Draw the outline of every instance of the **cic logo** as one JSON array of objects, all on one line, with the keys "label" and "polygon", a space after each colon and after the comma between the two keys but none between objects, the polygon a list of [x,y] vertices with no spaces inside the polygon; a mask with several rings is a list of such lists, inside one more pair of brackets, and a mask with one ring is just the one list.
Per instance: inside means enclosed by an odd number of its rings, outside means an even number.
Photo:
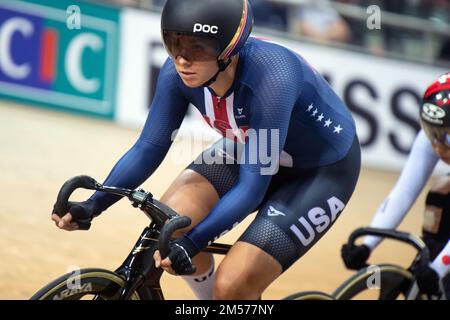
[{"label": "cic logo", "polygon": [[[11,95],[48,104],[103,114],[110,113],[111,103],[108,101],[112,95],[115,64],[114,57],[114,43],[118,37],[116,22],[110,21],[86,14],[82,16],[80,7],[73,5],[66,8],[54,8],[55,2],[42,0],[42,4],[30,3],[23,1],[20,6],[15,6],[16,1],[5,0],[0,3],[0,94]],[[89,104],[94,110],[85,110]]]}]

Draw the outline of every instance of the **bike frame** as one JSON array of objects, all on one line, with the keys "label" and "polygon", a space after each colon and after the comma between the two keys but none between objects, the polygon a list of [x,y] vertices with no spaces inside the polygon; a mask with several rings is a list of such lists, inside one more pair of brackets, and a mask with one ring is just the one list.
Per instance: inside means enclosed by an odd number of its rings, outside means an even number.
[{"label": "bike frame", "polygon": [[[115,272],[123,276],[126,284],[121,293],[120,299],[129,299],[133,292],[141,286],[147,287],[153,300],[164,300],[164,296],[159,282],[164,271],[160,268],[156,268],[153,256],[155,251],[158,250],[158,237],[160,233],[156,225],[153,224],[145,228],[133,249],[120,267]],[[229,251],[232,245],[214,243],[201,251],[216,254],[226,255]]]}]

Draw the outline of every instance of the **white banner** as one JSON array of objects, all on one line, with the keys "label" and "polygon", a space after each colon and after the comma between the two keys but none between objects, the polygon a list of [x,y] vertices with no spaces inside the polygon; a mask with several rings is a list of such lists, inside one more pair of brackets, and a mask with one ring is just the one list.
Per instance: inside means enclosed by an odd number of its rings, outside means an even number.
[{"label": "white banner", "polygon": [[[363,150],[363,164],[370,167],[394,170],[401,170],[419,126],[418,117],[421,97],[427,86],[439,76],[448,70],[396,60],[295,41],[270,38],[270,40],[287,46],[300,54],[316,69],[328,79],[332,86],[353,112]],[[160,16],[157,14],[129,9],[123,12],[121,18],[122,31],[121,40],[118,110],[117,114],[119,122],[135,126],[142,126],[146,118],[160,65],[168,58],[161,41],[160,28]],[[198,113],[194,110],[184,123],[181,131],[198,130],[208,130]],[[217,135],[210,128],[211,135]]]}]

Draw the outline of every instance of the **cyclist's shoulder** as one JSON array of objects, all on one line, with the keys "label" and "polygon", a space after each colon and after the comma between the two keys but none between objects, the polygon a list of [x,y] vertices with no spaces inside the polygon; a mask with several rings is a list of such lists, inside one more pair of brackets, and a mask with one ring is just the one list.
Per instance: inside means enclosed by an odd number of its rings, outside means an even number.
[{"label": "cyclist's shoulder", "polygon": [[284,45],[265,38],[250,37],[243,49],[246,52],[255,60],[260,59],[266,59],[271,58],[276,60],[276,62],[283,59],[291,59],[289,58],[298,59],[300,55],[287,46]]},{"label": "cyclist's shoulder", "polygon": [[260,82],[266,80],[279,82],[280,84],[284,81],[299,81],[303,76],[303,62],[299,55],[288,48],[268,40],[257,38],[250,38],[240,53],[240,57],[243,61],[243,80],[251,84],[260,84]]},{"label": "cyclist's shoulder", "polygon": [[176,70],[175,66],[171,58],[169,56],[165,61],[161,67],[160,72],[160,77],[162,76],[169,79],[172,78],[173,78],[174,81],[178,79],[179,79],[178,74]]}]

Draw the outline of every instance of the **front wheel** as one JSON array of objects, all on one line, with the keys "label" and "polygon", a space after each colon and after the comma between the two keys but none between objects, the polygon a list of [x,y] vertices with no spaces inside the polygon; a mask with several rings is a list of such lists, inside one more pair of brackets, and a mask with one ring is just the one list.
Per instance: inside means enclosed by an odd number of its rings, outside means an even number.
[{"label": "front wheel", "polygon": [[[102,269],[83,269],[75,274],[71,273],[62,276],[45,286],[30,298],[32,300],[74,300],[91,299],[114,300],[118,300],[121,290],[125,284],[124,279],[119,275],[110,271]],[[144,288],[133,293],[129,300],[141,300],[146,298],[147,294]]]},{"label": "front wheel", "polygon": [[364,268],[360,270],[341,285],[332,295],[337,300],[342,300],[359,299],[370,300],[374,299],[379,300],[387,300],[406,299],[413,282],[413,275],[407,270],[399,266],[393,265],[380,265]]},{"label": "front wheel", "polygon": [[335,300],[332,296],[322,292],[318,291],[304,291],[306,292],[301,292],[295,293],[284,298],[283,300]]}]

